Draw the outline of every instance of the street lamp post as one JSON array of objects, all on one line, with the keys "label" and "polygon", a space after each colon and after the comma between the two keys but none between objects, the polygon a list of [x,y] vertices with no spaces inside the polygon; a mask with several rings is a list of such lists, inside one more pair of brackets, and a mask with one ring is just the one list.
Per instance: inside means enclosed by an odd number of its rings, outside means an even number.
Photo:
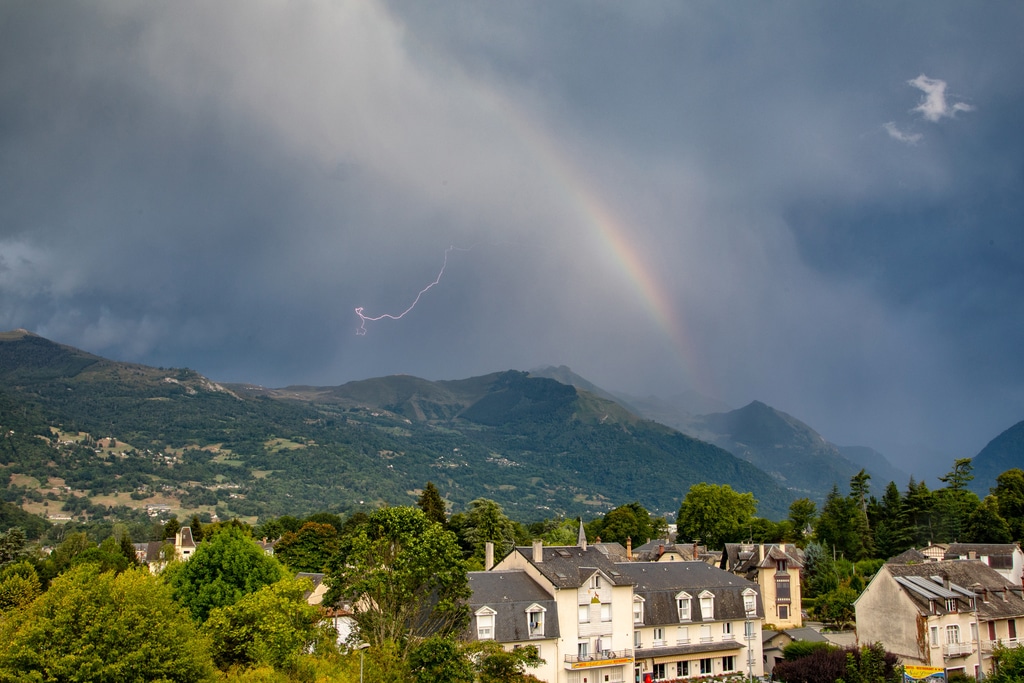
[{"label": "street lamp post", "polygon": [[753,663],[753,642],[754,638],[753,619],[756,615],[756,606],[754,610],[747,610],[745,614],[746,618],[745,627],[745,636],[747,640],[748,660],[748,683],[752,683],[753,679],[752,671]]},{"label": "street lamp post", "polygon": [[359,651],[360,657],[360,683],[363,683],[363,651],[371,646],[367,643],[361,643],[355,647]]}]

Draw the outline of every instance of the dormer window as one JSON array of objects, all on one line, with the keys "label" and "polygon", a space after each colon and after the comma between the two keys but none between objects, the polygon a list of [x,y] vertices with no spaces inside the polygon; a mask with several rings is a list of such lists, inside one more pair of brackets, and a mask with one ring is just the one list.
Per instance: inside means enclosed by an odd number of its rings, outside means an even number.
[{"label": "dormer window", "polygon": [[544,625],[545,609],[539,605],[535,604],[526,609],[528,626],[528,634],[531,638],[544,636]]},{"label": "dormer window", "polygon": [[777,571],[782,572],[787,572],[787,559],[781,559],[777,561]]},{"label": "dormer window", "polygon": [[597,590],[601,589],[602,584],[601,581],[601,574],[596,574],[591,577],[590,584],[591,589]]},{"label": "dormer window", "polygon": [[494,639],[494,628],[496,611],[486,606],[476,611],[477,635],[478,640],[490,640]]},{"label": "dormer window", "polygon": [[709,591],[704,591],[699,594],[701,613],[701,617],[703,621],[709,621],[714,620],[714,594]]},{"label": "dormer window", "polygon": [[957,606],[957,602],[956,598],[946,598],[945,601],[945,608],[947,612],[958,612]]},{"label": "dormer window", "polygon": [[743,602],[745,615],[750,616],[756,615],[756,591],[748,588],[743,593]]},{"label": "dormer window", "polygon": [[633,603],[633,619],[635,624],[642,624],[644,621],[644,599],[640,596],[634,596]]},{"label": "dormer window", "polygon": [[684,592],[675,595],[678,619],[681,622],[687,622],[692,619],[691,612],[691,606],[692,596]]}]

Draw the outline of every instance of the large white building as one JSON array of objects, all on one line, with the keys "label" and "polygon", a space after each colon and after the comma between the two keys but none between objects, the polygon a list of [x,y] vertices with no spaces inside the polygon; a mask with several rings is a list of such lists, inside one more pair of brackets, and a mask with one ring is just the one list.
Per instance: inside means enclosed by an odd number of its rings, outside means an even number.
[{"label": "large white building", "polygon": [[763,671],[761,648],[761,625],[763,614],[758,585],[701,562],[612,562],[605,553],[581,540],[577,546],[545,546],[536,541],[533,546],[517,547],[487,571],[470,573],[472,617],[469,632],[471,639],[494,639],[508,648],[535,645],[546,664],[529,672],[548,683],[616,683],[672,680],[728,673],[761,675]]}]

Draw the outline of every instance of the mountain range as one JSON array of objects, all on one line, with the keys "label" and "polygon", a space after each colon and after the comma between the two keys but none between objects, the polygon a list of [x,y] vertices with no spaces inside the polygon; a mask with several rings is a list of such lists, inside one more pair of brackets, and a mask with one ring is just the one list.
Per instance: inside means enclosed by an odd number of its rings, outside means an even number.
[{"label": "mountain range", "polygon": [[834,483],[844,492],[851,476],[866,467],[879,493],[887,482],[909,479],[874,450],[834,446],[796,418],[756,401],[738,410],[698,415],[681,408],[722,405],[695,395],[672,402],[616,396],[563,367],[501,372],[460,380],[434,381],[402,375],[356,381],[337,386],[291,386],[277,389],[245,384],[219,384],[190,369],[165,369],[108,360],[21,330],[0,334],[0,425],[15,435],[0,443],[1,464],[10,476],[6,498],[33,512],[87,516],[118,506],[166,505],[181,515],[205,512],[254,518],[321,511],[347,512],[379,505],[409,503],[430,480],[456,509],[480,496],[497,500],[515,518],[525,521],[561,515],[590,516],[635,499],[657,514],[673,515],[691,484],[708,481],[755,493],[760,516],[785,518],[790,501],[805,496],[821,500]]}]

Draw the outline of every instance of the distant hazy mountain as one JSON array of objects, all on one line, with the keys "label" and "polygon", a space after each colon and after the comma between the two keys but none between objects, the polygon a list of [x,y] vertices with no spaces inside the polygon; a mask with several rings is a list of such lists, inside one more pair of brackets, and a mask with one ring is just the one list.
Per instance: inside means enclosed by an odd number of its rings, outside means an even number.
[{"label": "distant hazy mountain", "polygon": [[654,396],[642,397],[635,397],[623,394],[622,398],[642,416],[680,430],[686,433],[693,425],[696,416],[714,413],[723,413],[733,410],[733,407],[719,400],[704,395],[691,389],[668,398]]},{"label": "distant hazy mountain", "polygon": [[891,466],[880,472],[848,458],[837,447],[800,420],[757,400],[744,407],[727,413],[719,413],[695,417],[685,431],[696,438],[713,443],[767,472],[796,495],[822,499],[836,483],[843,494],[847,491],[850,478],[864,468],[872,475],[873,490],[879,493],[890,480],[885,472],[891,473]]},{"label": "distant hazy mountain", "polygon": [[[433,382],[410,376],[376,378],[333,387],[295,386],[277,390],[248,385],[220,385],[189,369],[165,369],[110,361],[23,331],[0,334],[0,423],[24,441],[6,453],[5,472],[20,485],[64,479],[67,487],[49,499],[49,513],[67,505],[79,512],[85,500],[139,507],[148,502],[167,502],[180,516],[203,512],[250,517],[357,509],[384,504],[409,504],[426,481],[433,481],[447,499],[459,508],[478,496],[494,499],[522,521],[557,515],[589,515],[635,500],[658,513],[674,513],[690,485],[703,481],[729,484],[738,490],[754,492],[762,516],[785,517],[791,494],[756,467],[717,447],[640,417],[610,399],[549,379],[513,370],[460,380]],[[72,435],[90,434],[89,447],[68,445],[51,427]],[[113,436],[118,448],[98,444]],[[36,497],[24,497],[22,505],[31,505]]]},{"label": "distant hazy mountain", "polygon": [[987,495],[992,487],[996,487],[996,479],[998,475],[1011,468],[1019,468],[1024,469],[1024,421],[1021,421],[1003,432],[987,444],[972,460],[974,479],[971,483],[971,488],[981,496]]},{"label": "distant hazy mountain", "polygon": [[872,475],[871,490],[880,497],[882,490],[890,481],[896,483],[901,490],[905,490],[910,478],[908,473],[895,466],[881,453],[869,447],[861,446],[837,446],[842,455],[855,464],[867,470]]},{"label": "distant hazy mountain", "polygon": [[607,391],[572,371],[568,366],[562,365],[560,366],[548,366],[530,370],[529,375],[533,377],[542,377],[552,379],[566,385],[572,386],[604,399],[618,403],[629,411],[648,417],[635,410],[631,402],[620,396]]}]

